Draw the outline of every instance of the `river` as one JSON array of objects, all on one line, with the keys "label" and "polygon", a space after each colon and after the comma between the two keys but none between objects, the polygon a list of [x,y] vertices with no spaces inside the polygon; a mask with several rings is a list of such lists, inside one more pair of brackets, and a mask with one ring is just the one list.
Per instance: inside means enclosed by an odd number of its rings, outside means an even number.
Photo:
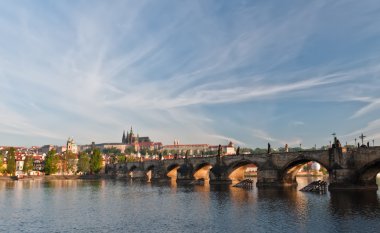
[{"label": "river", "polygon": [[174,183],[157,185],[153,184],[129,181],[101,180],[87,181],[83,180],[29,181],[0,181],[0,232],[7,232],[368,232],[379,232],[380,226],[380,191],[374,192],[353,191],[337,192],[324,194],[304,193],[297,190],[310,182],[311,178],[299,177],[298,181],[299,185],[297,189],[242,189],[224,185],[220,186],[178,186]]}]

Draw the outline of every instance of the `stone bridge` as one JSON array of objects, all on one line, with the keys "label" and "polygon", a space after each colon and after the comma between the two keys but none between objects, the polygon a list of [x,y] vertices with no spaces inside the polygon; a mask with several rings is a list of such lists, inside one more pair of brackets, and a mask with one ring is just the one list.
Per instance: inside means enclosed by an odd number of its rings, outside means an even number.
[{"label": "stone bridge", "polygon": [[369,148],[358,148],[346,150],[341,148],[334,148],[327,150],[316,150],[293,152],[239,155],[225,156],[201,157],[196,157],[180,159],[160,160],[148,160],[141,162],[134,162],[115,164],[108,164],[106,167],[106,173],[115,175],[118,177],[128,177],[134,179],[148,179],[152,182],[160,182],[175,178],[178,183],[190,183],[202,178],[209,181],[210,184],[225,183],[231,183],[233,179],[242,179],[244,175],[245,166],[252,164],[257,166],[257,187],[274,186],[292,186],[297,185],[296,179],[296,175],[300,168],[306,163],[310,161],[317,162],[327,169],[329,176],[329,189],[377,189],[376,176],[380,171],[380,147],[371,147]]}]

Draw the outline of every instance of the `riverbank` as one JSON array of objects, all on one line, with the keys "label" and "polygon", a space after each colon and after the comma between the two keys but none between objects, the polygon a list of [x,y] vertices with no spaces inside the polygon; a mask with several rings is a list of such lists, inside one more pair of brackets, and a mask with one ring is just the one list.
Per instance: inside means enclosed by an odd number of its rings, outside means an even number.
[{"label": "riverbank", "polygon": [[15,177],[9,176],[0,176],[0,181],[19,181],[38,180],[44,180],[48,181],[55,180],[91,180],[108,179],[115,178],[111,176],[104,174],[99,174],[95,175],[52,175],[32,176],[26,176],[22,178],[16,179]]}]

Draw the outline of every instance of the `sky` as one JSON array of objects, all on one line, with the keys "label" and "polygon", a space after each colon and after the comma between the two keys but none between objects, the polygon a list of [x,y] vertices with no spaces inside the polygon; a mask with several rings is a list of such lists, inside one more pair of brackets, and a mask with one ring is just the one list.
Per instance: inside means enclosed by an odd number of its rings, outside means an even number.
[{"label": "sky", "polygon": [[240,147],[265,148],[268,142],[274,147],[295,146],[310,147],[328,145],[334,132],[342,143],[354,144],[354,140],[362,133],[367,136],[365,140],[380,144],[380,2],[376,0],[310,1],[243,0],[225,1],[220,0],[100,1],[10,0],[0,2],[0,145],[39,146],[47,144],[64,145],[68,137],[73,137],[78,144],[109,142],[121,142],[122,133],[133,125],[134,133],[171,145],[176,138],[183,144],[197,143],[226,144],[230,140]]}]

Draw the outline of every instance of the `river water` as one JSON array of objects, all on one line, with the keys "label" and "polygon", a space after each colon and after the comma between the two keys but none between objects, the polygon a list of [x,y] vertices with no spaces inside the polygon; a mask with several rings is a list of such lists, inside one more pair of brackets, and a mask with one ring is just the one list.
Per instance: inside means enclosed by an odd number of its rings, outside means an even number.
[{"label": "river water", "polygon": [[228,186],[178,186],[174,183],[157,185],[130,181],[101,180],[89,181],[80,180],[34,181],[0,181],[0,232],[6,232],[368,232],[380,232],[380,191],[374,192],[335,192],[322,195],[313,193],[304,193],[297,190],[310,182],[310,178],[298,178],[298,189],[244,189]]}]

